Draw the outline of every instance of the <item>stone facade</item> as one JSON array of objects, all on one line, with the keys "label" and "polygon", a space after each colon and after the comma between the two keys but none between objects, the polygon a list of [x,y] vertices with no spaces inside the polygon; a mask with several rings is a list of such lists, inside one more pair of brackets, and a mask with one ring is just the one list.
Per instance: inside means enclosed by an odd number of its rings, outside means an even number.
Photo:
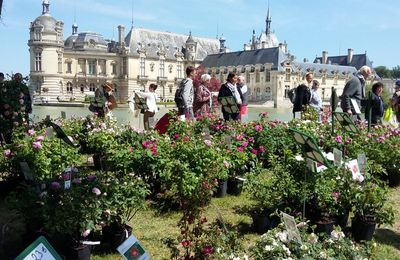
[{"label": "stone facade", "polygon": [[51,16],[49,10],[49,1],[43,1],[42,5],[43,9],[42,14],[31,23],[30,30],[30,38],[28,42],[30,57],[30,87],[36,99],[46,100],[52,102],[69,100],[82,101],[87,96],[93,95],[95,89],[108,80],[113,82],[116,96],[121,102],[126,101],[133,90],[145,90],[150,83],[158,84],[157,94],[163,99],[172,99],[176,88],[185,76],[185,68],[190,65],[198,66],[207,55],[220,52],[220,41],[216,39],[202,38],[178,34],[166,32],[162,32],[132,27],[125,36],[125,26],[118,26],[118,41],[105,40],[100,33],[89,32],[79,32],[76,24],[72,24],[72,34],[64,41],[64,24]]}]

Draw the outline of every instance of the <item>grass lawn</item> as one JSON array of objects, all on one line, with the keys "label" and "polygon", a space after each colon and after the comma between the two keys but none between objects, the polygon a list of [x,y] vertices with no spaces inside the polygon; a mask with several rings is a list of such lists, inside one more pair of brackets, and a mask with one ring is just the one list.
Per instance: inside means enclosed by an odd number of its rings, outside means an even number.
[{"label": "grass lawn", "polygon": [[[160,213],[150,205],[148,210],[139,212],[135,217],[131,224],[133,229],[133,233],[144,247],[150,254],[153,259],[169,259],[169,251],[162,241],[166,237],[175,237],[179,231],[176,225],[181,215],[176,212]],[[239,213],[242,207],[251,203],[246,196],[242,194],[241,196],[229,196],[222,198],[214,198],[211,204],[207,209],[205,215],[210,223],[220,215],[226,223],[231,225],[241,233],[244,237],[245,243],[245,247],[248,248],[255,243],[259,236],[252,229],[252,222],[250,216]],[[22,244],[24,227],[20,218],[7,208],[6,204],[4,202],[0,204],[0,259],[10,259],[10,254],[6,252],[21,252],[27,245]],[[400,259],[400,216],[396,213],[395,223],[393,227],[388,227],[384,226],[377,229],[375,233],[375,240],[378,245],[373,259]],[[396,209],[400,210],[400,187],[392,189],[391,197]],[[118,254],[110,254],[104,255],[94,252],[91,258],[96,260],[105,259],[124,259]]]}]

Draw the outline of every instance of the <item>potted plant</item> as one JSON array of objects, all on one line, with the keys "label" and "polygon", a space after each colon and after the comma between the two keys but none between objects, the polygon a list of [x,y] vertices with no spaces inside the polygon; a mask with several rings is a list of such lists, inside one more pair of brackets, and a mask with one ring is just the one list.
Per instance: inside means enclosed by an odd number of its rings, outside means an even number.
[{"label": "potted plant", "polygon": [[89,234],[95,230],[104,210],[104,199],[105,199],[103,182],[97,176],[80,174],[76,172],[63,172],[60,176],[60,178],[49,183],[46,188],[40,195],[41,202],[43,206],[44,228],[50,235],[56,248],[62,253],[73,258],[83,255],[83,260],[90,256],[90,247],[80,242],[88,239]]},{"label": "potted plant", "polygon": [[110,246],[113,251],[131,234],[132,228],[130,225],[132,219],[138,211],[146,207],[145,198],[150,192],[147,185],[140,179],[133,175],[121,173],[112,173],[108,175],[105,191],[106,193],[104,203],[104,209],[102,216],[102,241]]},{"label": "potted plant", "polygon": [[373,182],[366,182],[361,185],[356,186],[353,191],[352,201],[354,209],[354,216],[352,220],[352,232],[353,236],[356,241],[367,240],[367,241],[371,240],[377,225],[386,224],[393,225],[394,221],[394,211],[392,206],[388,202],[388,187],[382,184],[378,184]]},{"label": "potted plant", "polygon": [[256,170],[250,173],[247,178],[248,180],[245,187],[251,199],[255,202],[254,206],[249,210],[252,217],[255,231],[260,234],[264,233],[269,229],[275,226],[280,222],[279,217],[273,216],[275,212],[280,211],[292,213],[295,208],[299,208],[302,206],[296,205],[301,201],[298,192],[299,188],[294,179],[282,163],[275,161],[272,167],[268,169],[257,167]]}]

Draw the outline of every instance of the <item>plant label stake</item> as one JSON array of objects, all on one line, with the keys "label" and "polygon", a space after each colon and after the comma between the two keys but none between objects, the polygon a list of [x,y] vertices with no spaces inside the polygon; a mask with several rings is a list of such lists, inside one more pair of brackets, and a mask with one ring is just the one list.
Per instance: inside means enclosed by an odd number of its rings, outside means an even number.
[{"label": "plant label stake", "polygon": [[297,227],[296,222],[293,216],[289,215],[285,213],[282,213],[282,215],[284,222],[288,235],[288,239],[302,245],[302,242],[300,234]]},{"label": "plant label stake", "polygon": [[362,154],[358,154],[357,160],[358,162],[359,168],[361,173],[365,173],[365,172],[367,168],[367,159],[365,154],[363,152]]},{"label": "plant label stake", "polygon": [[333,149],[334,161],[334,165],[337,166],[341,166],[342,162],[342,151],[338,150],[340,149],[334,148]]},{"label": "plant label stake", "polygon": [[[303,155],[306,159],[310,159],[327,167],[331,167],[330,163],[328,161],[322,153],[313,137],[307,134],[292,128],[288,129],[292,133],[295,140],[297,144],[301,146]],[[305,217],[306,192],[305,187],[303,187],[303,192],[304,196],[303,203],[303,217]],[[304,182],[308,181],[307,180],[306,176],[307,174],[307,170],[305,170],[304,175]]]},{"label": "plant label stake", "polygon": [[150,257],[143,247],[141,245],[135,236],[131,235],[117,248],[117,251],[127,260],[150,260]]},{"label": "plant label stake", "polygon": [[45,238],[45,237],[41,236],[37,239],[22,252],[14,259],[17,260],[60,260],[62,259],[55,250]]}]

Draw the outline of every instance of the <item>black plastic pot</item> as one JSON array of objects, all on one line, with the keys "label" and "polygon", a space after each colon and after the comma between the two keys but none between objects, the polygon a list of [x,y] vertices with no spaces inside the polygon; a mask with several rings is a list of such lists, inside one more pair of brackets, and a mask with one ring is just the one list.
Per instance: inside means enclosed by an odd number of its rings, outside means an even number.
[{"label": "black plastic pot", "polygon": [[261,212],[254,212],[252,215],[253,225],[254,231],[259,234],[263,234],[267,232],[269,230],[277,226],[280,222],[280,218],[277,216],[272,216],[271,217],[269,213]]},{"label": "black plastic pot", "polygon": [[227,193],[227,191],[228,181],[226,180],[218,180],[218,186],[215,192],[214,193],[214,197],[221,198],[225,197]]},{"label": "black plastic pot", "polygon": [[390,187],[396,187],[400,185],[400,171],[392,170],[390,170],[389,169],[387,179],[388,177],[388,183]]},{"label": "black plastic pot", "polygon": [[132,231],[132,227],[131,227],[127,225],[122,225],[118,223],[113,223],[108,226],[104,226],[102,230],[102,244],[105,244],[109,246],[109,249],[114,250],[120,245],[131,235]]},{"label": "black plastic pot", "polygon": [[242,179],[234,178],[230,178],[228,179],[227,188],[227,193],[231,195],[239,196],[241,194],[244,182]]},{"label": "black plastic pot", "polygon": [[335,223],[333,219],[328,219],[324,220],[316,221],[316,227],[315,232],[318,233],[325,233],[329,235],[330,235],[333,230],[334,226],[334,222]]},{"label": "black plastic pot", "polygon": [[349,215],[349,211],[347,211],[342,214],[336,216],[335,219],[335,225],[339,225],[343,231],[347,226]]},{"label": "black plastic pot", "polygon": [[365,217],[367,218],[361,217],[356,215],[352,220],[352,224],[351,228],[353,237],[356,242],[359,242],[363,240],[368,241],[372,240],[372,238],[376,228],[376,223],[373,219],[373,217]]},{"label": "black plastic pot", "polygon": [[80,246],[70,248],[67,257],[67,259],[74,260],[89,260],[91,255],[91,246],[89,245],[78,245]]}]

